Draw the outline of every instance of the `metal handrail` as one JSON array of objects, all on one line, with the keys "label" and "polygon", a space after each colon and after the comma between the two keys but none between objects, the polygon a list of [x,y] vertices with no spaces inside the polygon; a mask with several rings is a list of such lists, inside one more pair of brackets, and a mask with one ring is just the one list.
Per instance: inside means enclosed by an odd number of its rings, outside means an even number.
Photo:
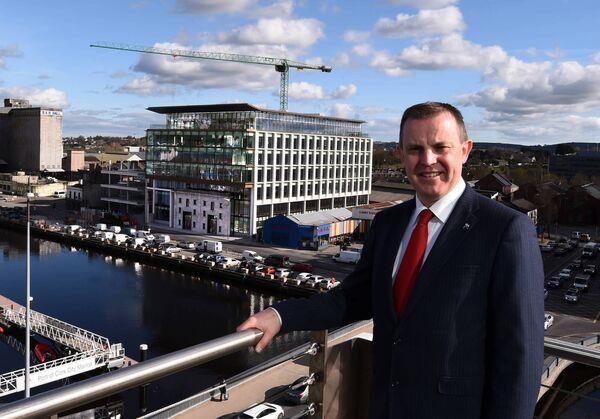
[{"label": "metal handrail", "polygon": [[95,401],[116,393],[144,384],[227,355],[257,343],[264,334],[255,328],[241,332],[235,333],[165,355],[158,357],[109,373],[37,395],[29,398],[14,402],[0,408],[0,419],[27,418],[51,415]]}]

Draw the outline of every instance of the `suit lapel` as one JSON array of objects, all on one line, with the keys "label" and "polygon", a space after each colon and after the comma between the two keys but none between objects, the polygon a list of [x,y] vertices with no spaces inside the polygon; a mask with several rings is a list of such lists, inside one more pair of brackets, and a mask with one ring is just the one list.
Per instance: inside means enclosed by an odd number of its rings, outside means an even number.
[{"label": "suit lapel", "polygon": [[463,194],[457,202],[455,207],[447,221],[443,227],[420,272],[412,293],[409,299],[401,321],[401,323],[405,321],[417,305],[422,296],[426,294],[428,287],[432,286],[436,275],[458,248],[478,220],[474,214],[477,207],[474,192],[468,185]]},{"label": "suit lapel", "polygon": [[381,260],[385,262],[381,272],[383,277],[382,285],[387,287],[385,294],[387,296],[386,307],[387,313],[395,323],[396,316],[393,298],[393,270],[394,264],[401,241],[415,207],[415,200],[413,199],[398,207],[398,213],[394,215],[394,219],[385,237],[385,241],[383,246],[384,250],[384,256]]}]

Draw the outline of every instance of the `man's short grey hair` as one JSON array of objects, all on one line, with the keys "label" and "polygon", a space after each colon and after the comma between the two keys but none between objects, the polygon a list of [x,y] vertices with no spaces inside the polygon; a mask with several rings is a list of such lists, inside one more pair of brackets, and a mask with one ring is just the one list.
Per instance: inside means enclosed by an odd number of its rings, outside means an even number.
[{"label": "man's short grey hair", "polygon": [[403,130],[406,122],[410,119],[420,120],[432,118],[442,113],[447,112],[453,116],[457,124],[460,138],[462,142],[466,141],[468,138],[462,114],[457,108],[447,103],[435,102],[426,102],[424,103],[416,104],[406,109],[402,117],[400,126],[399,141],[401,145],[402,143]]}]

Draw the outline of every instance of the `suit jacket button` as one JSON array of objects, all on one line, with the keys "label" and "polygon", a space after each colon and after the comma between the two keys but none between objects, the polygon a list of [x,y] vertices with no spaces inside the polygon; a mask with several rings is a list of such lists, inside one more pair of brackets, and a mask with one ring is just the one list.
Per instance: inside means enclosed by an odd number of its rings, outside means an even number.
[{"label": "suit jacket button", "polygon": [[397,345],[401,343],[402,341],[402,339],[400,338],[398,338],[393,341],[393,345]]},{"label": "suit jacket button", "polygon": [[399,386],[400,383],[398,381],[394,381],[393,383],[392,381],[391,387],[394,388],[398,386]]}]

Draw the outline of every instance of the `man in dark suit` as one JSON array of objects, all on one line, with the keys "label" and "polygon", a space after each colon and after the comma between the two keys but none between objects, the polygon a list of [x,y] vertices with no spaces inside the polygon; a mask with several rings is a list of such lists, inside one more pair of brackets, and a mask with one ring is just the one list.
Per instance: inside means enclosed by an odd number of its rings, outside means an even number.
[{"label": "man in dark suit", "polygon": [[526,216],[474,192],[462,179],[462,168],[472,148],[460,111],[448,104],[427,102],[407,109],[402,118],[398,151],[416,195],[414,199],[380,212],[374,220],[357,267],[338,288],[308,300],[290,299],[248,318],[238,329],[259,328],[265,333],[256,348],[259,352],[277,333],[295,330],[315,330],[329,328],[372,317],[374,322],[372,418],[467,418],[530,419],[533,415],[540,384],[543,359],[543,267],[533,224]]}]

